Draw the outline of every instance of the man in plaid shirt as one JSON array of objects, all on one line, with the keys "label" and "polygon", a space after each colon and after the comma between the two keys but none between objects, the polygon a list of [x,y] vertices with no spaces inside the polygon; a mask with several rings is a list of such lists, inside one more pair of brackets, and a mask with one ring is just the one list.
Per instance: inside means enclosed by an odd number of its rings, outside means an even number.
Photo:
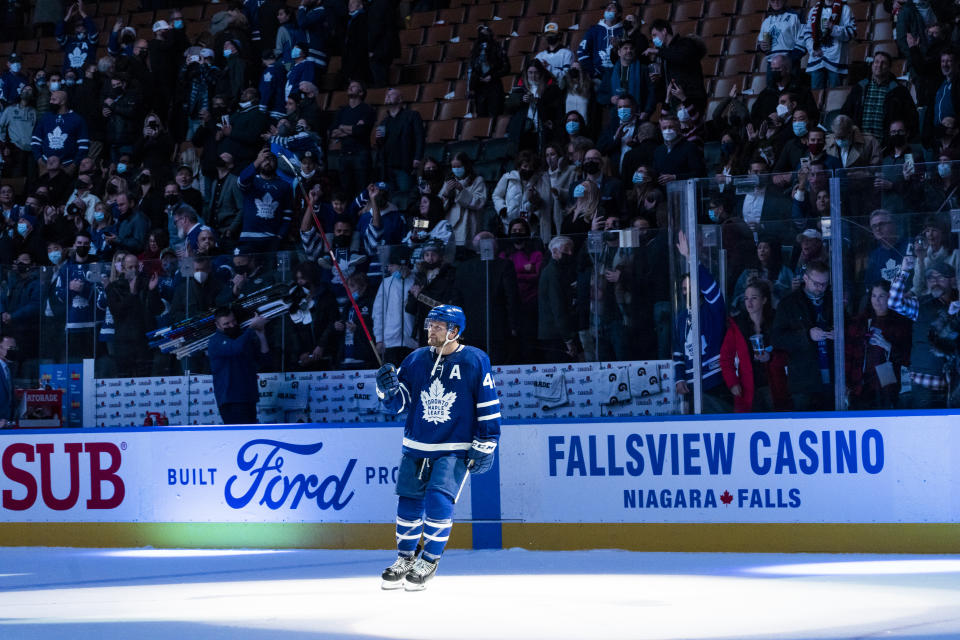
[{"label": "man in plaid shirt", "polygon": [[938,261],[928,266],[924,272],[929,293],[919,298],[909,292],[914,258],[909,256],[903,260],[900,273],[892,281],[889,300],[889,308],[897,313],[914,321],[912,338],[911,368],[913,408],[942,408],[946,406],[947,382],[944,373],[945,358],[931,349],[930,338],[931,325],[940,317],[950,312],[956,285],[955,269],[946,262]]}]

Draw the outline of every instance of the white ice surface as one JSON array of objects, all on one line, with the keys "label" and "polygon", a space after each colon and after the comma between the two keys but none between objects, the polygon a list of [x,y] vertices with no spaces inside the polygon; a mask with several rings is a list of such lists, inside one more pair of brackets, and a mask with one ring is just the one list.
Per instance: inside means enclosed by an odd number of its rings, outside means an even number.
[{"label": "white ice surface", "polygon": [[960,639],[960,556],[639,553],[618,551],[556,552],[450,550],[442,560],[437,576],[423,593],[381,592],[378,573],[394,559],[389,551],[244,551],[108,550],[0,548],[0,635],[2,639],[64,638],[68,640],[121,638],[133,640],[163,639],[440,638],[462,639],[565,638],[903,638]]}]

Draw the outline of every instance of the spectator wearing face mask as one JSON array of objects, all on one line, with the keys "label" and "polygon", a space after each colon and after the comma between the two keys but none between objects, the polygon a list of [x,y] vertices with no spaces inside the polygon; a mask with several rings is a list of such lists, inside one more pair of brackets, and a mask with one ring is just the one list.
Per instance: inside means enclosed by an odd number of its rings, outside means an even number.
[{"label": "spectator wearing face mask", "polygon": [[220,153],[230,153],[234,160],[236,166],[245,166],[252,163],[263,143],[262,134],[267,131],[269,124],[269,117],[258,109],[259,94],[257,89],[251,87],[243,90],[237,110],[232,113],[224,120],[216,124],[218,130],[217,137],[219,144],[218,149]]},{"label": "spectator wearing face mask", "polygon": [[291,51],[298,42],[305,42],[303,34],[297,25],[295,12],[292,8],[282,5],[277,8],[276,16],[278,25],[275,42],[274,52],[278,59],[288,72],[292,68],[295,56],[291,56]]},{"label": "spectator wearing face mask", "polygon": [[530,225],[539,231],[539,235],[546,237],[548,242],[553,233],[553,199],[549,175],[541,169],[540,159],[530,151],[522,151],[517,157],[517,168],[503,175],[498,182],[492,194],[492,202],[498,214],[504,232],[509,229],[509,224],[516,218],[526,219]]},{"label": "spectator wearing face mask", "polygon": [[577,58],[583,73],[598,85],[602,79],[604,71],[613,67],[613,54],[617,45],[624,37],[624,29],[621,21],[622,9],[620,1],[614,0],[606,4],[602,18],[597,24],[590,27],[578,46]]},{"label": "spectator wearing face mask", "polygon": [[[170,322],[176,322],[190,318],[216,307],[216,302],[226,285],[222,279],[215,273],[211,259],[204,257],[195,257],[194,262],[194,270],[192,276],[180,278],[176,284],[172,298],[170,312]],[[198,358],[194,356],[180,360],[178,366],[174,366],[174,370],[205,372],[209,370],[205,358]]]},{"label": "spectator wearing face mask", "polygon": [[298,41],[291,49],[290,53],[292,64],[290,71],[286,78],[284,91],[285,98],[301,99],[300,85],[304,82],[316,84],[322,74],[322,70],[316,62],[308,56],[307,43]]},{"label": "spectator wearing face mask", "polygon": [[663,186],[672,181],[701,177],[705,177],[706,171],[702,150],[696,145],[680,137],[680,124],[676,116],[669,115],[660,119],[659,123],[663,144],[654,151],[654,170],[658,176],[658,183]]},{"label": "spectator wearing face mask", "polygon": [[[820,113],[817,102],[809,88],[803,84],[801,77],[793,73],[790,58],[784,54],[771,57],[769,73],[770,79],[767,85],[758,95],[751,109],[751,120],[756,128],[773,113],[778,112],[779,105],[785,101],[781,99],[785,94],[795,104],[794,108],[803,110],[809,117],[811,121],[819,121]],[[789,114],[789,108],[783,115]]]},{"label": "spectator wearing face mask", "polygon": [[124,74],[117,74],[111,81],[111,90],[108,97],[104,99],[102,113],[103,117],[107,119],[107,136],[106,141],[109,146],[111,161],[116,162],[122,154],[131,154],[141,133],[142,101],[138,93],[128,88],[129,78]]},{"label": "spectator wearing face mask", "polygon": [[415,282],[410,288],[404,310],[414,316],[414,335],[420,345],[426,345],[426,333],[424,322],[429,311],[438,303],[445,304],[451,302],[455,289],[456,267],[444,261],[445,248],[439,241],[431,241],[423,246],[414,274]]},{"label": "spectator wearing face mask", "polygon": [[879,146],[875,137],[860,130],[849,116],[839,115],[831,122],[832,133],[826,137],[825,150],[827,154],[839,159],[843,168],[847,169],[857,167],[876,166],[880,163]]},{"label": "spectator wearing face mask", "polygon": [[[706,54],[705,44],[696,38],[674,34],[672,24],[668,21],[659,19],[653,21],[650,28],[651,38],[653,46],[643,53],[652,58],[654,66],[659,64],[663,82],[667,88],[673,83],[682,90],[686,99],[693,105],[698,113],[703,113],[706,106],[706,97],[701,61]],[[667,101],[671,108],[678,109],[682,102],[678,96],[667,94]]]},{"label": "spectator wearing face mask", "polygon": [[241,91],[244,87],[247,74],[247,66],[239,40],[227,40],[223,45],[222,53],[224,58],[224,65],[218,78],[215,89],[216,93],[235,98],[239,96]]},{"label": "spectator wearing face mask", "polygon": [[73,359],[93,356],[93,332],[96,325],[96,302],[99,292],[99,286],[94,283],[95,278],[91,273],[91,265],[96,261],[91,254],[91,236],[89,232],[81,232],[76,235],[69,259],[59,268],[51,286],[52,295],[48,299],[51,309],[51,324],[66,328],[66,340],[69,346],[69,356]]},{"label": "spectator wearing face mask", "polygon": [[81,208],[81,213],[80,217],[88,223],[93,221],[94,210],[100,199],[92,192],[93,185],[92,178],[88,175],[79,175],[75,184],[75,189],[66,202],[68,209],[72,204],[77,203]]},{"label": "spectator wearing face mask", "polygon": [[297,301],[295,307],[284,316],[283,343],[288,370],[299,370],[312,371],[329,369],[331,361],[333,326],[339,316],[338,308],[329,289],[323,281],[319,268],[315,262],[305,261],[297,265],[294,271],[294,282],[289,294]]},{"label": "spectator wearing face mask", "polygon": [[918,203],[923,202],[924,196],[923,169],[918,170],[915,165],[916,160],[907,161],[908,157],[916,159],[922,158],[922,148],[909,143],[911,132],[902,120],[895,120],[889,123],[889,129],[884,137],[885,143],[883,147],[881,160],[882,168],[879,175],[874,180],[873,200],[880,206],[895,214],[915,210]]},{"label": "spectator wearing face mask", "polygon": [[[322,142],[320,136],[311,130],[306,120],[302,119],[294,121],[290,118],[282,118],[262,137],[270,143],[271,149],[277,156],[284,156],[294,168],[300,167],[299,175],[295,177],[294,189],[301,179],[308,180],[313,178],[322,154],[320,146]],[[290,168],[286,161],[280,165],[284,173],[290,173]]]},{"label": "spectator wearing face mask", "polygon": [[558,83],[562,81],[576,59],[572,51],[564,46],[558,24],[553,21],[545,25],[543,37],[546,44],[545,49],[537,53],[535,57],[542,62],[544,66],[556,79]]},{"label": "spectator wearing face mask", "polygon": [[81,70],[96,59],[96,50],[99,33],[96,25],[85,12],[82,1],[70,5],[64,18],[55,25],[55,36],[64,54],[63,63],[64,73],[69,69]]},{"label": "spectator wearing face mask", "polygon": [[577,197],[574,192],[578,183],[589,181],[597,185],[599,196],[599,203],[602,210],[600,214],[604,217],[611,216],[615,217],[619,216],[624,204],[624,194],[621,180],[597,148],[590,148],[584,155],[582,176],[572,184],[570,195],[572,200]]},{"label": "spectator wearing face mask", "polygon": [[446,217],[452,231],[454,242],[459,246],[468,246],[479,229],[481,212],[487,200],[487,188],[485,180],[474,172],[472,159],[466,153],[458,152],[451,160],[451,172],[440,191],[439,197],[442,202]]},{"label": "spectator wearing face mask", "polygon": [[0,329],[4,333],[15,337],[19,345],[22,345],[24,359],[33,361],[38,357],[39,349],[41,308],[46,284],[41,270],[35,268],[36,262],[31,254],[20,250],[13,263],[13,270],[8,276],[0,296]]},{"label": "spectator wearing face mask", "polygon": [[598,142],[598,147],[606,156],[618,175],[624,176],[628,174],[621,171],[623,161],[628,152],[640,143],[638,137],[646,113],[636,113],[639,108],[633,96],[629,94],[624,94],[616,97],[616,116],[611,118],[610,122]]},{"label": "spectator wearing face mask", "polygon": [[8,58],[6,64],[6,71],[0,77],[0,99],[5,107],[17,103],[21,92],[27,85],[30,80],[21,72],[22,68],[22,57],[17,53],[13,51]]},{"label": "spectator wearing face mask", "polygon": [[637,60],[634,45],[630,40],[620,42],[618,63],[606,70],[600,89],[597,94],[597,99],[602,108],[620,109],[618,102],[627,94],[632,100],[639,122],[647,120],[655,107],[656,101],[655,88],[651,82],[648,66]]},{"label": "spectator wearing face mask", "polygon": [[503,43],[496,41],[492,31],[485,23],[478,26],[478,37],[473,47],[467,73],[468,95],[473,101],[473,112],[479,117],[497,117],[503,113],[504,97],[501,78],[509,73],[510,65]]},{"label": "spectator wearing face mask", "polygon": [[257,380],[258,365],[265,362],[265,358],[270,351],[265,332],[266,320],[258,315],[254,316],[247,328],[241,327],[231,308],[221,307],[215,311],[215,325],[217,330],[210,339],[208,347],[209,365],[204,367],[212,372],[214,394],[223,424],[254,424],[258,423],[256,406],[259,395]]},{"label": "spectator wearing face mask", "polygon": [[[336,301],[338,310],[342,311],[349,303],[344,283],[340,277],[341,271],[346,278],[354,272],[363,271],[367,268],[368,256],[361,248],[356,248],[353,241],[354,231],[353,225],[348,220],[338,219],[332,226],[332,230],[327,236],[327,240],[330,244],[329,250],[331,250],[340,268],[339,272],[335,269],[328,250],[324,248],[323,253],[316,253],[314,259],[323,272]],[[313,249],[304,239],[304,246]]]},{"label": "spectator wearing face mask", "polygon": [[38,263],[43,261],[46,254],[46,243],[39,230],[39,222],[33,215],[25,213],[20,216],[14,225],[13,246],[13,255],[28,253],[32,259],[32,263]]},{"label": "spectator wearing face mask", "polygon": [[389,275],[384,278],[378,290],[373,304],[371,316],[373,320],[372,331],[375,337],[377,350],[386,362],[401,362],[418,344],[413,337],[414,329],[414,317],[403,309],[411,286],[415,283],[410,267],[410,252],[404,247],[391,247],[388,269]]},{"label": "spectator wearing face mask", "polygon": [[174,115],[176,120],[185,122],[185,135],[187,139],[191,138],[200,126],[201,122],[201,111],[210,108],[210,88],[214,82],[213,71],[208,65],[203,64],[199,53],[188,56],[186,63],[179,69],[175,99],[178,109]]},{"label": "spectator wearing face mask", "polygon": [[269,286],[271,286],[277,282],[276,274],[268,265],[263,256],[239,253],[232,257],[232,264],[221,268],[232,275],[218,298],[218,305],[230,305],[242,297]]},{"label": "spectator wearing face mask", "polygon": [[33,132],[31,144],[35,161],[40,163],[40,170],[44,172],[47,159],[51,154],[59,157],[62,165],[67,166],[77,163],[87,155],[90,142],[86,124],[82,117],[69,109],[66,91],[56,91],[51,95],[50,102],[52,112],[40,118]]}]

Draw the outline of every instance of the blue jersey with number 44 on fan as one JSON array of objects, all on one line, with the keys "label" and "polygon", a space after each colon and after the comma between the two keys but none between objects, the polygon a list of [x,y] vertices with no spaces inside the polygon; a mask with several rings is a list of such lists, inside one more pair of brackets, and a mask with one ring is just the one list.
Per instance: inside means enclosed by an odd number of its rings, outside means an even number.
[{"label": "blue jersey with number 44 on fan", "polygon": [[398,371],[401,390],[383,403],[387,410],[398,414],[409,409],[404,430],[403,453],[420,458],[436,458],[451,454],[465,454],[470,449],[473,440],[498,440],[500,432],[500,405],[487,354],[477,348],[461,345],[452,353],[443,357],[431,375],[437,355],[433,348],[424,347],[416,350],[404,359]]}]

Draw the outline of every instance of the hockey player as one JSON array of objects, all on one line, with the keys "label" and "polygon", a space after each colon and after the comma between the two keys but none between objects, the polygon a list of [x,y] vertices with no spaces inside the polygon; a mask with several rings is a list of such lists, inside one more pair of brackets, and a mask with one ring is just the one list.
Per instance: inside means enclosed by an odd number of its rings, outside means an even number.
[{"label": "hockey player", "polygon": [[[388,363],[377,371],[377,393],[387,410],[398,413],[408,409],[397,484],[398,504],[396,526],[398,559],[382,573],[382,589],[422,590],[437,570],[437,565],[451,532],[454,505],[469,472],[480,475],[491,468],[500,431],[500,406],[487,355],[479,349],[460,344],[465,325],[465,316],[459,306],[441,305],[432,309],[425,320],[429,346],[418,349],[404,359],[399,369]],[[422,535],[424,542],[419,558],[415,553]]]}]

